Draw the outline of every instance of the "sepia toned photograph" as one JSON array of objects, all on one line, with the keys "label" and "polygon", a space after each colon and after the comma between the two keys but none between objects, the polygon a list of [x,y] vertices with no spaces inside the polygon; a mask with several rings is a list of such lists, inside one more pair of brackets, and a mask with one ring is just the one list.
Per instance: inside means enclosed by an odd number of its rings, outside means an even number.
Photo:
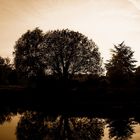
[{"label": "sepia toned photograph", "polygon": [[140,0],[0,0],[0,140],[140,140]]}]

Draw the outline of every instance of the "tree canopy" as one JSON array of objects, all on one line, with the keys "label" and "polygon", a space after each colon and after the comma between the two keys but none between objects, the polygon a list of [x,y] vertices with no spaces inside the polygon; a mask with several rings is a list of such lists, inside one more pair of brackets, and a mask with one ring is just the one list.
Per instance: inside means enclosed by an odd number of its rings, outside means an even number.
[{"label": "tree canopy", "polygon": [[114,44],[114,49],[111,50],[112,54],[112,58],[109,60],[108,61],[105,65],[107,70],[107,74],[106,74],[108,78],[109,78],[111,82],[116,83],[116,84],[128,81],[133,74],[133,73],[135,70],[135,64],[133,64],[137,61],[135,59],[134,61],[133,54],[134,52],[132,51],[130,47],[125,45],[123,41],[121,44],[115,45]]},{"label": "tree canopy", "polygon": [[37,28],[32,31],[28,31],[24,34],[19,39],[16,43],[15,48],[15,53],[14,51],[15,57],[15,66],[19,73],[23,74],[23,75],[29,77],[27,78],[34,76],[39,76],[42,72],[46,72],[46,74],[50,74],[57,75],[57,77],[64,79],[68,79],[75,74],[83,73],[86,74],[91,74],[89,73],[100,75],[102,72],[102,60],[99,53],[97,45],[91,40],[90,40],[85,36],[79,32],[71,31],[67,29],[50,31],[44,34],[42,32],[40,29]]},{"label": "tree canopy", "polygon": [[22,77],[30,78],[42,74],[43,66],[42,62],[40,60],[41,54],[42,56],[41,51],[38,47],[38,45],[42,42],[43,38],[43,34],[41,29],[36,28],[32,31],[29,30],[21,36],[16,42],[14,49],[15,50],[14,53],[15,56],[14,61],[15,67],[19,75]]},{"label": "tree canopy", "polygon": [[97,74],[97,75],[101,74],[102,71],[101,66],[102,58],[101,60],[100,54],[96,45],[93,41],[88,39],[87,37],[80,33],[79,32],[71,31],[67,29],[65,30],[58,30],[50,31],[45,34],[43,44],[42,42],[41,46],[44,50],[45,56],[44,54],[44,59],[46,62],[46,69],[50,70],[50,72],[57,75],[62,78],[67,79],[75,74],[83,73],[86,74]]}]

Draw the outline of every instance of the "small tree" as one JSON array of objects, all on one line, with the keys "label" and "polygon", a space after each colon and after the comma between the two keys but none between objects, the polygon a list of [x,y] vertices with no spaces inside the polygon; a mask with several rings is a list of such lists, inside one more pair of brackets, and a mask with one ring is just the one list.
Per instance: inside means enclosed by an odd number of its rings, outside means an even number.
[{"label": "small tree", "polygon": [[80,74],[78,73],[85,74],[94,74],[101,75],[102,71],[101,64],[102,66],[102,60],[99,53],[98,48],[94,42],[82,34],[78,32],[71,31],[67,29],[65,30],[56,30],[47,32],[44,37],[44,40],[40,47],[43,48],[44,52],[44,57],[42,57],[42,61],[45,61],[46,65],[46,70],[62,79],[68,79],[75,74]]},{"label": "small tree", "polygon": [[131,49],[131,48],[125,45],[123,41],[122,43],[117,45],[118,46],[114,45],[114,49],[111,50],[112,54],[112,58],[105,64],[107,72],[106,74],[110,81],[115,84],[121,84],[128,81],[132,77],[133,73],[135,70],[135,64],[133,64],[137,61],[133,59],[133,53],[134,53]]},{"label": "small tree", "polygon": [[0,57],[0,84],[10,84],[9,81],[9,75],[11,74],[12,70],[12,65],[10,63],[10,59],[8,58],[4,58]]},{"label": "small tree", "polygon": [[41,76],[41,75],[43,72],[43,63],[40,61],[42,56],[42,52],[38,46],[42,41],[43,39],[43,35],[42,30],[36,28],[32,31],[28,30],[27,32],[20,37],[16,43],[15,47],[13,48],[15,49],[14,54],[15,56],[14,61],[15,67],[17,71],[21,78],[22,77],[27,78],[29,79],[37,76]]}]

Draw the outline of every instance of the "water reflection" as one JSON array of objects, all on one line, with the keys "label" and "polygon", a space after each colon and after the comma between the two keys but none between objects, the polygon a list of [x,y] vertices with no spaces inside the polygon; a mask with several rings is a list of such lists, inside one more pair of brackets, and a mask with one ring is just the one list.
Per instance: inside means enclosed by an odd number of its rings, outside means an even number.
[{"label": "water reflection", "polygon": [[6,111],[1,111],[0,114],[0,124],[1,126],[4,122],[8,121],[11,121],[11,119],[14,114],[12,112]]},{"label": "water reflection", "polygon": [[110,139],[114,138],[116,140],[127,140],[131,138],[132,138],[132,136],[134,132],[134,126],[136,123],[133,118],[124,118],[126,119],[120,118],[122,119],[108,119],[107,122],[109,129],[109,137]]},{"label": "water reflection", "polygon": [[102,119],[83,117],[82,118],[76,117],[69,117],[65,115],[61,115],[54,117],[48,116],[43,113],[37,112],[25,112],[18,123],[16,131],[17,139],[20,140],[31,140],[29,139],[40,140],[46,139],[53,140],[79,140],[77,139],[84,140],[101,140],[104,134],[104,128],[105,124],[103,120]]},{"label": "water reflection", "polygon": [[[139,115],[134,117],[135,118],[127,117],[116,117],[118,118],[112,117],[99,117],[88,116],[84,115],[87,117],[81,116],[74,116],[66,114],[54,115],[48,115],[48,113],[43,111],[21,111],[21,110],[18,112],[18,110],[10,112],[7,109],[0,112],[0,134],[2,131],[2,126],[4,126],[4,122],[6,122],[10,121],[15,115],[15,118],[19,112],[21,117],[18,117],[15,132],[13,135],[15,134],[17,140],[32,140],[30,139],[37,140],[103,140],[101,139],[106,140],[110,139],[117,140],[127,140],[135,138],[131,136],[135,133],[135,126],[139,124]],[[108,127],[108,132],[109,138],[104,137],[104,129],[106,133],[105,125],[106,126]],[[15,137],[14,139],[11,140],[15,140]],[[140,139],[140,137],[137,138]],[[103,118],[105,119],[100,119]]]}]

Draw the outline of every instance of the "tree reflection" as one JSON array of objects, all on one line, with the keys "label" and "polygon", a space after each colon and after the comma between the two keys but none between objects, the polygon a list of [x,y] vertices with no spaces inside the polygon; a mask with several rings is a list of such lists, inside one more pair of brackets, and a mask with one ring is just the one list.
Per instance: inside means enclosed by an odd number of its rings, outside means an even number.
[{"label": "tree reflection", "polygon": [[83,118],[75,118],[71,119],[71,121],[73,125],[73,135],[72,133],[73,138],[77,140],[77,139],[84,140],[101,140],[102,138],[103,135],[104,137],[104,121],[100,119],[94,118],[89,118],[85,117]]},{"label": "tree reflection", "polygon": [[133,129],[134,121],[134,120],[130,118],[126,118],[128,119],[116,119],[110,120],[112,119],[107,120],[108,125],[109,129],[109,137],[110,139],[114,138],[116,140],[127,140],[131,138],[132,138],[132,136],[134,132],[134,127]]},{"label": "tree reflection", "polygon": [[76,139],[85,140],[101,140],[101,139],[104,134],[104,121],[100,119],[95,118],[91,118],[83,117],[82,118],[76,117],[69,117],[65,115],[58,116],[52,117],[48,116],[43,113],[39,112],[27,112],[21,117],[16,130],[17,139],[20,140],[32,140],[30,139],[39,140],[78,140]]},{"label": "tree reflection", "polygon": [[8,121],[11,121],[11,118],[14,114],[10,112],[6,111],[1,111],[0,114],[0,124],[1,126],[4,122]]}]

